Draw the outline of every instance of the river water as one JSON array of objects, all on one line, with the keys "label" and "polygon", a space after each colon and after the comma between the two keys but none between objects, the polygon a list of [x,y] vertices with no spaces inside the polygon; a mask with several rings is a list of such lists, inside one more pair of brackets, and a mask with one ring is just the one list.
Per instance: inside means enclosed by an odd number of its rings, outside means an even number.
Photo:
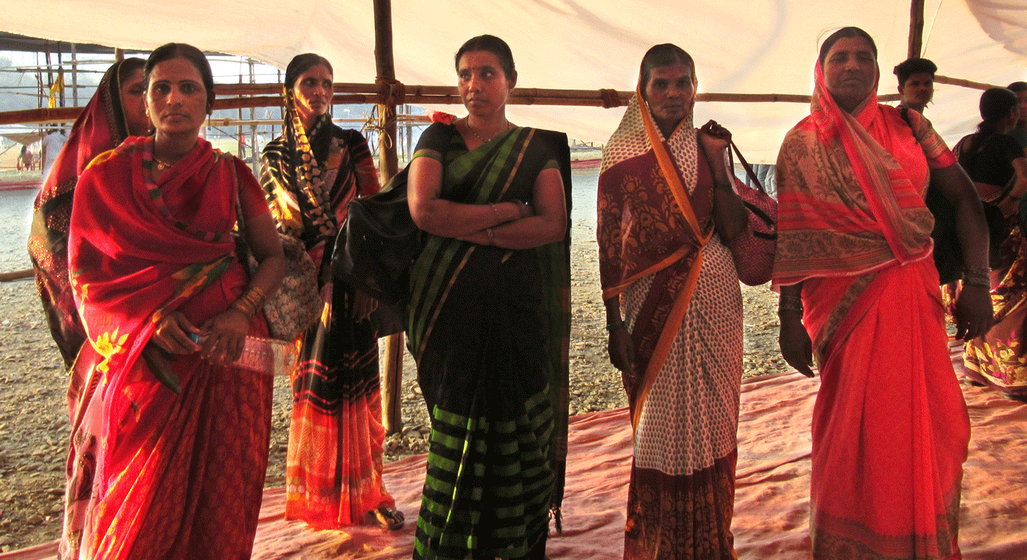
[{"label": "river water", "polygon": [[[31,264],[27,251],[27,241],[31,225],[33,203],[38,191],[34,189],[18,189],[14,190],[0,190],[0,273],[12,272],[30,268]],[[598,177],[598,167],[573,170],[572,175],[573,200],[572,219],[576,226],[584,226],[591,235],[588,239],[575,239],[575,245],[595,242],[594,225],[596,218],[596,193]]]}]

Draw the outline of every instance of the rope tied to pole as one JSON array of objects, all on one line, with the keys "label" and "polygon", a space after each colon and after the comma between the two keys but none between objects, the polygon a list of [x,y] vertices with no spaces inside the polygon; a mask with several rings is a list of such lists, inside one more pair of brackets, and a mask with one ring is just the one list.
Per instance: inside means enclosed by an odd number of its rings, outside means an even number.
[{"label": "rope tied to pole", "polygon": [[377,77],[375,82],[378,87],[378,103],[384,105],[396,106],[405,104],[405,100],[406,94],[405,89],[405,85],[394,78],[389,78]]},{"label": "rope tied to pole", "polygon": [[603,107],[605,109],[615,108],[621,106],[620,97],[615,89],[601,88],[599,91],[602,97]]}]

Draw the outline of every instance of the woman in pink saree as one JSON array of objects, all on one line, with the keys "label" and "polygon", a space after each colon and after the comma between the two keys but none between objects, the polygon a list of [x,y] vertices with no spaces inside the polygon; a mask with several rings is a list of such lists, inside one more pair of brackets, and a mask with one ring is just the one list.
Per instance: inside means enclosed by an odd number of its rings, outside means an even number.
[{"label": "woman in pink saree", "polygon": [[850,27],[839,30],[824,42],[817,66],[811,114],[787,133],[778,158],[779,235],[773,282],[780,290],[781,350],[788,363],[811,378],[813,356],[820,368],[821,382],[812,421],[811,538],[815,559],[959,559],[958,532],[960,486],[970,433],[966,407],[950,361],[937,273],[931,258],[933,217],[924,204],[926,189],[932,181],[956,206],[965,261],[964,288],[955,307],[959,338],[968,339],[985,334],[993,321],[987,287],[987,226],[972,184],[928,121],[912,111],[908,125],[895,108],[877,104],[876,92],[879,76],[874,41],[861,29]]}]

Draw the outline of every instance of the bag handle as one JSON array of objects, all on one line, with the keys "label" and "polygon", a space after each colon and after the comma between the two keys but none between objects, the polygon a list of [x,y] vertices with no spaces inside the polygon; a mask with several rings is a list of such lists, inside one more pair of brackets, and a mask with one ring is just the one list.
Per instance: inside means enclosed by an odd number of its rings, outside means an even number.
[{"label": "bag handle", "polygon": [[[749,178],[754,184],[757,190],[758,190],[764,194],[767,194],[765,189],[752,168],[741,153],[734,141],[729,139],[730,145],[746,172]],[[731,151],[729,151],[728,156],[733,168],[733,164]]]}]

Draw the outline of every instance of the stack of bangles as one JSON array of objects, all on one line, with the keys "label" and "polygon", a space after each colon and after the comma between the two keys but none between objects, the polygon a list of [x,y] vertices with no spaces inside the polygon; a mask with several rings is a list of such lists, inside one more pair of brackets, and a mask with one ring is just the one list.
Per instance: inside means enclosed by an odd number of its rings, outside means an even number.
[{"label": "stack of bangles", "polygon": [[260,310],[266,295],[264,291],[258,287],[254,286],[249,288],[245,293],[232,303],[231,308],[241,312],[249,319],[251,318]]},{"label": "stack of bangles", "polygon": [[781,295],[779,301],[778,315],[780,316],[783,312],[787,312],[791,311],[796,312],[800,315],[802,315],[804,310],[801,297],[789,295]]},{"label": "stack of bangles", "polygon": [[968,285],[984,287],[990,289],[991,285],[990,280],[990,268],[986,267],[972,267],[968,266],[963,268],[962,279],[963,285]]}]

